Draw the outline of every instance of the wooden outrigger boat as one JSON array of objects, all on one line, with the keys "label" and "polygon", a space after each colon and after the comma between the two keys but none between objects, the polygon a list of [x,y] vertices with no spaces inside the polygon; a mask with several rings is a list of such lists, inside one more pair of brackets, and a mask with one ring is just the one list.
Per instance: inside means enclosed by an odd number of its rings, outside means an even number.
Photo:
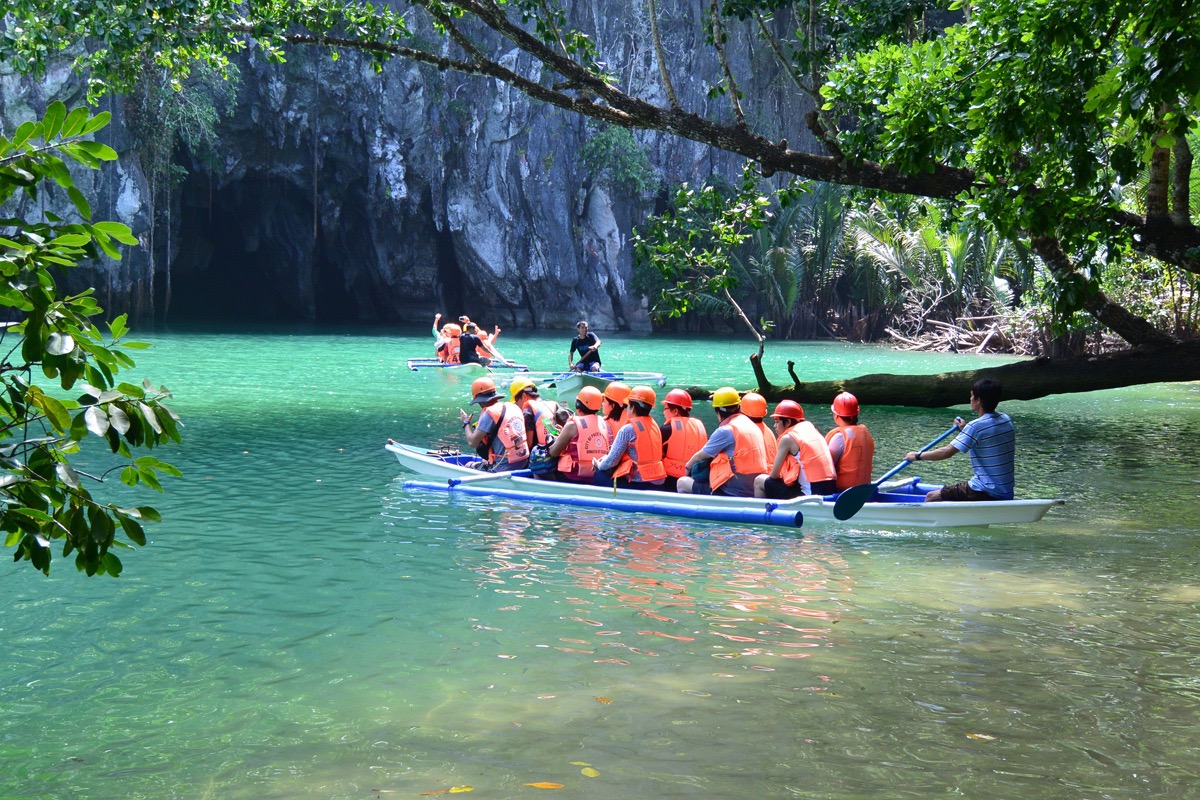
[{"label": "wooden outrigger boat", "polygon": [[667,492],[621,489],[533,478],[527,473],[485,473],[468,466],[480,459],[470,454],[432,452],[389,440],[385,448],[394,454],[403,468],[425,479],[405,481],[405,488],[445,491],[529,501],[746,524],[765,524],[795,527],[812,522],[847,524],[857,527],[907,527],[940,528],[1029,523],[1039,521],[1052,506],[1064,504],[1062,500],[1040,499],[1000,501],[925,503],[925,494],[939,487],[911,479],[897,485],[882,486],[851,519],[842,523],[833,516],[837,495],[814,495],[785,500],[689,495]]}]

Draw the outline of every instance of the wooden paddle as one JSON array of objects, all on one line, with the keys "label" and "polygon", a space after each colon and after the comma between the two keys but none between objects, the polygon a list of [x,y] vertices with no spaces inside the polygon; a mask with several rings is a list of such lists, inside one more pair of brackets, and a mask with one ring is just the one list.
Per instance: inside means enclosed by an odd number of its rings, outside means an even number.
[{"label": "wooden paddle", "polygon": [[514,477],[528,477],[532,475],[530,471],[526,469],[524,470],[516,470],[487,473],[460,478],[449,478],[447,484],[449,487],[453,487],[464,484],[510,479]]},{"label": "wooden paddle", "polygon": [[[906,459],[875,482],[855,486],[841,492],[834,504],[834,516],[837,520],[845,521],[857,514],[882,483],[898,473],[911,463]],[[922,453],[930,449],[952,434],[959,430],[958,424],[962,418],[956,418],[956,423],[935,439],[924,446],[917,452]]]}]

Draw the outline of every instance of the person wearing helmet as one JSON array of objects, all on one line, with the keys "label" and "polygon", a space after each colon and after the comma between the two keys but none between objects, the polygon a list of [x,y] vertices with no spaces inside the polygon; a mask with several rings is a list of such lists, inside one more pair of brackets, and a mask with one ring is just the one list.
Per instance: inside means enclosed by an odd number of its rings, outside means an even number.
[{"label": "person wearing helmet", "polygon": [[547,449],[558,431],[555,418],[558,409],[557,404],[541,399],[537,383],[525,378],[516,378],[510,386],[510,392],[513,402],[521,409],[525,419],[525,425],[531,450],[536,445]]},{"label": "person wearing helmet", "polygon": [[666,475],[662,460],[662,446],[661,433],[658,425],[650,415],[656,401],[654,390],[647,386],[635,386],[629,391],[628,404],[631,415],[628,422],[620,428],[607,454],[593,462],[595,472],[594,483],[601,486],[614,485],[621,488],[640,489],[661,489]]},{"label": "person wearing helmet", "polygon": [[663,462],[667,475],[663,487],[663,491],[676,491],[678,478],[686,476],[685,463],[704,446],[708,437],[703,421],[690,415],[694,400],[685,389],[676,388],[669,391],[664,399],[663,406],[664,422],[660,429],[663,443]]},{"label": "person wearing helmet", "polygon": [[603,412],[609,429],[610,441],[614,439],[621,428],[624,424],[623,417],[626,411],[627,403],[631,390],[627,384],[619,381],[612,381],[603,391]]},{"label": "person wearing helmet", "polygon": [[549,456],[558,458],[557,475],[561,480],[591,483],[594,474],[593,460],[605,456],[610,449],[611,439],[606,421],[597,414],[604,402],[600,390],[592,386],[584,386],[575,399],[575,414],[565,422],[560,432],[549,449]]},{"label": "person wearing helmet", "polygon": [[514,403],[504,402],[496,390],[495,382],[489,377],[482,377],[475,380],[471,385],[472,403],[482,406],[478,426],[471,428],[471,415],[460,409],[460,420],[469,445],[477,450],[484,461],[483,469],[491,471],[504,471],[524,469],[528,466],[529,451],[523,413]]},{"label": "person wearing helmet", "polygon": [[758,477],[754,485],[755,497],[783,499],[813,494],[831,494],[837,492],[836,473],[827,443],[813,424],[805,419],[803,408],[796,401],[784,400],[777,405],[773,417],[778,437],[777,454],[769,473]]},{"label": "person wearing helmet", "polygon": [[742,413],[755,423],[763,435],[766,452],[767,463],[772,464],[775,458],[777,446],[775,434],[764,422],[768,412],[767,401],[762,395],[754,392],[747,392],[742,398],[740,406]]},{"label": "person wearing helmet", "polygon": [[835,397],[831,407],[836,427],[825,435],[837,474],[837,489],[841,492],[854,486],[872,482],[873,459],[875,443],[866,426],[859,423],[859,405],[856,397],[848,392],[842,392]]},{"label": "person wearing helmet", "polygon": [[[601,342],[594,333],[589,332],[589,327],[587,321],[579,321],[577,325],[577,335],[571,342],[568,357],[569,370],[584,372],[598,372],[601,368],[601,361],[599,351]],[[580,353],[578,361],[572,361],[576,352]]]},{"label": "person wearing helmet", "polygon": [[978,418],[967,423],[960,418],[955,419],[960,431],[950,444],[923,452],[909,451],[905,457],[907,461],[940,461],[962,452],[969,452],[973,475],[968,481],[947,485],[926,495],[926,502],[949,501],[1010,500],[1014,498],[1015,478],[1015,429],[1009,415],[995,411],[1001,397],[1002,386],[998,381],[984,378],[974,382],[970,392],[970,406]]},{"label": "person wearing helmet", "polygon": [[[684,464],[690,475],[678,478],[677,491],[681,493],[710,494],[747,497],[753,495],[755,478],[768,470],[763,437],[757,426],[741,413],[739,393],[731,387],[722,387],[714,392],[712,400],[719,424],[702,448]],[[705,465],[709,467],[707,479],[699,476]]]}]

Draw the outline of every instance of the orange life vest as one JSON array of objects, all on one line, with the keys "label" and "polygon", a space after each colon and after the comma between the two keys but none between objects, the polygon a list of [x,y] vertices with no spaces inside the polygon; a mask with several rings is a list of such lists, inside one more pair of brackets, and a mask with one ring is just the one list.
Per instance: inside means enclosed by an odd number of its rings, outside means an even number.
[{"label": "orange life vest", "polygon": [[452,334],[449,338],[445,346],[445,356],[443,360],[447,363],[453,364],[457,364],[461,363],[460,359],[461,347],[458,334]]},{"label": "orange life vest", "polygon": [[755,423],[763,434],[764,444],[767,462],[769,466],[774,464],[777,451],[777,440],[772,428],[761,421]]},{"label": "orange life vest", "polygon": [[663,462],[667,475],[678,478],[686,475],[685,463],[703,447],[707,440],[707,434],[703,421],[692,417],[675,417],[668,422],[672,434],[666,441]]},{"label": "orange life vest", "polygon": [[608,426],[604,419],[593,414],[575,415],[576,434],[560,455],[557,469],[567,478],[573,480],[589,480],[594,474],[592,460],[602,458],[609,452],[611,441]]},{"label": "orange life vest", "polygon": [[758,425],[743,414],[737,413],[721,424],[729,426],[733,433],[735,442],[735,449],[732,465],[727,454],[723,452],[714,457],[711,462],[709,482],[712,490],[716,490],[730,479],[735,473],[739,475],[755,475],[768,473],[770,466],[767,462],[765,444]]},{"label": "orange life vest", "polygon": [[788,456],[781,469],[780,478],[789,486],[797,484],[802,472],[809,484],[835,479],[836,473],[827,444],[813,424],[807,421],[801,421],[787,430],[782,437],[790,437],[798,444],[798,454]]},{"label": "orange life vest", "polygon": [[[484,409],[482,413],[490,416],[495,422],[491,436],[495,437],[504,447],[506,460],[512,464],[529,458],[529,452],[523,414],[520,408],[512,402],[496,403]],[[488,463],[495,463],[497,453],[489,446],[488,455]]]},{"label": "orange life vest", "polygon": [[[649,482],[665,478],[667,474],[663,465],[661,432],[656,422],[650,416],[636,416],[626,425],[634,427],[635,437],[632,447],[636,448],[637,456],[636,467],[641,482]],[[613,472],[613,476],[618,478],[632,473],[635,463],[627,447]]]},{"label": "orange life vest", "polygon": [[[613,419],[605,418],[605,422],[608,427],[609,433],[609,438],[610,442],[615,440],[616,436],[619,431],[626,423],[620,417]],[[622,417],[624,414],[627,409],[622,408]]]},{"label": "orange life vest", "polygon": [[864,424],[842,427],[835,427],[825,437],[828,444],[839,431],[843,433],[844,448],[843,453],[836,466],[837,476],[837,489],[842,490],[872,482],[873,457],[875,446],[874,440]]}]

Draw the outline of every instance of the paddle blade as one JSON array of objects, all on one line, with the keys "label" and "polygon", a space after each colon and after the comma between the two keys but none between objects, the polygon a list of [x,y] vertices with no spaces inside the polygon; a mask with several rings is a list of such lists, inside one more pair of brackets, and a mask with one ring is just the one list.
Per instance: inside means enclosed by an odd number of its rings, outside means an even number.
[{"label": "paddle blade", "polygon": [[870,498],[875,493],[876,484],[862,484],[850,488],[842,492],[835,501],[833,513],[835,518],[840,521],[848,520],[856,514]]}]

